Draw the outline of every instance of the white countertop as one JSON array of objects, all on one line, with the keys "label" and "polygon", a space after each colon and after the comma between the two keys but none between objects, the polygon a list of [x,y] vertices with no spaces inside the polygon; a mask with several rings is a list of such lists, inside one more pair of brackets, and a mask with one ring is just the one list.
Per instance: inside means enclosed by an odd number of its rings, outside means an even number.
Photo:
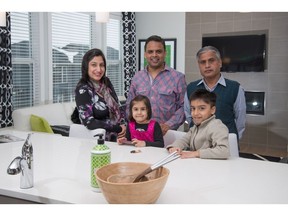
[{"label": "white countertop", "polygon": [[[288,189],[287,185],[288,173],[288,165],[280,163],[262,161],[240,158],[232,158],[228,160],[190,159],[179,159],[169,164],[165,165],[171,172],[165,187],[156,203],[188,204],[195,203],[248,203],[260,204],[269,203],[288,203]],[[20,189],[20,175],[7,175],[7,168],[10,163],[16,156],[20,156],[23,142],[17,142],[0,144],[0,195],[8,196],[43,203],[77,203],[88,204],[107,203],[102,193],[97,193],[92,191],[90,185],[90,152],[95,144],[95,140],[71,138],[41,133],[34,133],[32,136],[32,141],[34,152],[34,187],[29,189]],[[121,146],[115,143],[106,143],[111,149],[111,156],[112,162],[129,161],[145,162],[152,164],[168,154],[167,150],[162,148],[148,147],[141,148],[141,153],[130,154],[130,151],[136,148],[132,146]],[[14,131],[0,131],[1,134],[11,134],[26,139],[26,133]]]}]

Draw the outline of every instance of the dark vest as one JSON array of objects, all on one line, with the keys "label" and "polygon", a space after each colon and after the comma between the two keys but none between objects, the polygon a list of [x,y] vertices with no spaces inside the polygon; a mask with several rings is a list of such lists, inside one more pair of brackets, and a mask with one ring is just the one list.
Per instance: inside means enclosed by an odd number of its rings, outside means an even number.
[{"label": "dark vest", "polygon": [[[227,79],[225,79],[226,85],[226,87],[219,84],[217,86],[214,90],[213,92],[217,95],[216,104],[216,118],[220,119],[228,128],[229,129],[229,133],[236,133],[238,138],[238,133],[235,121],[234,106],[238,93],[239,89],[239,83],[235,81]],[[191,93],[197,89],[205,89],[204,83],[201,83],[201,84],[197,86],[197,84],[202,80],[196,80],[198,81],[191,82],[187,87],[187,95],[189,100]],[[193,120],[190,126],[191,128],[193,125]]]}]

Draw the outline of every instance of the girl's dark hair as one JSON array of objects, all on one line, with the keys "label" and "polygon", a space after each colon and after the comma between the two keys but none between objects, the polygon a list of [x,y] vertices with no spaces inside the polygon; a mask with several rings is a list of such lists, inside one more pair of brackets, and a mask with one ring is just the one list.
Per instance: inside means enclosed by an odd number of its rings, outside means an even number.
[{"label": "girl's dark hair", "polygon": [[217,98],[216,94],[205,89],[198,89],[196,90],[191,94],[189,100],[191,101],[189,102],[199,99],[203,100],[204,102],[211,105],[211,107],[216,106],[216,96]]},{"label": "girl's dark hair", "polygon": [[106,79],[106,60],[105,56],[101,50],[96,48],[95,48],[86,52],[82,59],[82,67],[81,65],[82,76],[80,80],[80,83],[88,83],[89,79],[88,70],[89,66],[89,62],[96,56],[101,56],[103,59],[105,68],[105,72],[103,76],[100,81],[100,82],[104,82],[107,86]]},{"label": "girl's dark hair", "polygon": [[135,121],[135,119],[133,117],[132,113],[132,109],[134,105],[136,102],[140,102],[143,101],[148,111],[147,114],[148,119],[150,120],[152,116],[152,111],[151,104],[149,98],[143,95],[139,95],[135,96],[133,100],[131,100],[129,107],[129,113],[128,120],[131,121]]},{"label": "girl's dark hair", "polygon": [[154,35],[151,36],[147,39],[146,40],[144,47],[144,51],[146,51],[147,44],[151,41],[160,42],[163,46],[163,47],[166,52],[166,47],[164,39],[163,40],[160,36]]}]

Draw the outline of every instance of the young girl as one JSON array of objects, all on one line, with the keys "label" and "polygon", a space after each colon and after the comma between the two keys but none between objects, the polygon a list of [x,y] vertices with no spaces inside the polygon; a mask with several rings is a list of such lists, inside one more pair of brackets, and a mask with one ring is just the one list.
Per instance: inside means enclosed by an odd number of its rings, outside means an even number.
[{"label": "young girl", "polygon": [[150,101],[147,97],[142,95],[138,95],[130,102],[129,111],[129,116],[128,118],[129,122],[127,128],[125,137],[121,138],[117,140],[119,144],[132,144],[138,147],[150,146],[159,147],[164,147],[164,142],[161,128],[158,122],[151,120],[152,112]]}]

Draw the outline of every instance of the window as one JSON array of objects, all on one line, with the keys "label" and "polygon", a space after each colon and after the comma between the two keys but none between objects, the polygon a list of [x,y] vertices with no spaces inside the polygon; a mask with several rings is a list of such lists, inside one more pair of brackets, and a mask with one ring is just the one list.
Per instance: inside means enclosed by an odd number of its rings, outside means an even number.
[{"label": "window", "polygon": [[104,28],[96,29],[102,33],[96,33],[95,28],[95,13],[38,13],[34,12],[30,13],[25,13],[11,12],[11,19],[12,62],[13,72],[13,84],[14,84],[12,101],[14,105],[14,109],[52,102],[59,102],[74,101],[74,90],[81,76],[81,66],[82,58],[85,52],[94,47],[97,42],[97,35],[102,35],[105,39],[106,43],[101,43],[99,47],[106,53],[107,63],[107,74],[114,86],[117,94],[121,97],[123,94],[124,78],[122,66],[122,46],[121,13],[117,13],[111,16],[109,21]]},{"label": "window", "polygon": [[31,37],[31,25],[30,23],[31,17],[29,13],[19,12],[12,12],[11,15],[11,42],[13,74],[13,88],[12,103],[15,109],[16,108],[28,106],[32,106],[34,101],[33,92],[33,68],[34,64],[33,61]]},{"label": "window", "polygon": [[91,15],[86,14],[82,13],[52,13],[52,42],[53,86],[53,102],[59,102],[74,101],[74,90],[81,76],[81,64],[83,55],[90,49],[91,49],[92,21]]},{"label": "window", "polygon": [[107,51],[106,49],[107,56],[106,54],[107,62],[107,75],[113,84],[113,85],[118,96],[123,96],[124,94],[124,76],[121,61],[122,63],[121,55],[122,57],[122,53],[121,44],[122,44],[121,37],[122,36],[121,31],[122,33],[121,26],[121,16],[120,19],[110,19],[108,24],[107,22]]}]

